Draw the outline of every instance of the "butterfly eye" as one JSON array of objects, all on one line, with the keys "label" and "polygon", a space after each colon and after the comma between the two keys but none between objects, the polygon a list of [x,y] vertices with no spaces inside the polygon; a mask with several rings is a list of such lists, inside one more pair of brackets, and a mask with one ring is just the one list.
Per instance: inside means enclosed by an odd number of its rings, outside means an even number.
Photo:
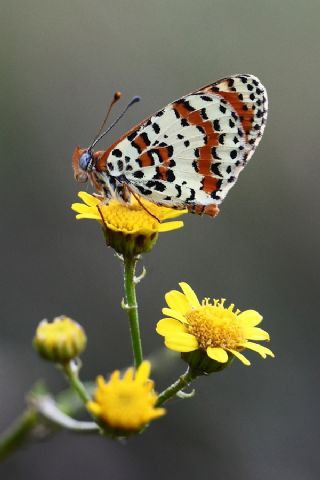
[{"label": "butterfly eye", "polygon": [[92,171],[94,163],[93,157],[91,152],[87,151],[82,154],[79,160],[79,166],[84,172],[88,172]]}]

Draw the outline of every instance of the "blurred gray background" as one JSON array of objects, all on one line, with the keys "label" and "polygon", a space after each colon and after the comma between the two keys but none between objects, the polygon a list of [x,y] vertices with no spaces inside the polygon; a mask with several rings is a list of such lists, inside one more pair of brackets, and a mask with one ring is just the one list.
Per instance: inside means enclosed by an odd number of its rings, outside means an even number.
[{"label": "blurred gray background", "polygon": [[[250,369],[236,362],[226,372],[196,381],[197,395],[189,401],[173,401],[162,421],[154,422],[148,432],[124,445],[108,440],[64,433],[21,450],[0,467],[1,479],[84,479],[94,478],[126,479],[201,478],[251,480],[310,480],[319,478],[319,376],[318,372],[319,306],[318,278],[319,212],[319,37],[320,1],[271,0],[135,1],[126,0],[1,1],[1,230],[0,429],[7,427],[24,407],[24,394],[38,378],[46,378],[54,393],[67,385],[53,366],[39,360],[30,345],[37,322],[65,312],[83,324],[90,339],[84,359],[83,379],[89,379],[132,362],[125,313],[118,307],[122,294],[121,268],[112,251],[106,249],[96,224],[76,221],[70,207],[80,187],[73,180],[70,158],[75,145],[87,146],[95,134],[114,91],[122,90],[127,100],[134,94],[142,95],[142,102],[136,105],[102,145],[102,149],[137,122],[174,99],[202,85],[234,73],[255,73],[263,82],[269,91],[270,113],[266,133],[252,161],[224,203],[218,219],[187,216],[184,230],[163,234],[154,250],[142,259],[149,276],[138,288],[145,354],[157,349],[163,340],[153,331],[164,303],[164,294],[182,280],[189,282],[201,296],[224,296],[242,309],[255,308],[264,314],[264,326],[271,334],[276,359],[263,360],[252,352]],[[159,389],[167,385],[185,366],[180,361],[155,378]]]}]

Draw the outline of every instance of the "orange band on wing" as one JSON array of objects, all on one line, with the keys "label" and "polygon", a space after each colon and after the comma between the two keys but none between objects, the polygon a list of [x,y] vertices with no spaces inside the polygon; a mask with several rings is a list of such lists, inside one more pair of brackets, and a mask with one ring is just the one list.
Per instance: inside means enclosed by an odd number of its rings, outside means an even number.
[{"label": "orange band on wing", "polygon": [[[254,111],[249,107],[247,106],[246,102],[240,100],[237,93],[233,92],[218,91],[214,93],[221,96],[230,103],[238,115],[246,135],[248,136],[252,127],[254,115]],[[244,111],[244,104],[247,107]]]},{"label": "orange band on wing", "polygon": [[205,176],[204,177],[202,181],[203,189],[203,190],[210,195],[212,193],[216,191],[217,189],[217,187],[218,179],[212,176],[207,176],[209,175]]}]

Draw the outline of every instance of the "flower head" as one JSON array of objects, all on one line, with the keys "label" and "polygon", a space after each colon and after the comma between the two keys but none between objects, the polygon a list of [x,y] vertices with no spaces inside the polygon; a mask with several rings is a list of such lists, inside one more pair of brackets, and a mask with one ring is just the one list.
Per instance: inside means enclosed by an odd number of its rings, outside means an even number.
[{"label": "flower head", "polygon": [[76,219],[91,219],[96,220],[103,226],[108,244],[119,253],[123,254],[130,253],[137,254],[151,250],[157,239],[158,233],[174,230],[183,227],[183,221],[162,222],[188,212],[185,210],[177,210],[166,207],[159,206],[144,199],[141,200],[141,205],[133,196],[130,204],[124,204],[114,199],[110,200],[108,204],[104,204],[97,198],[85,192],[79,192],[78,195],[84,203],[74,203],[71,208],[77,212]]},{"label": "flower head", "polygon": [[180,286],[183,292],[173,290],[167,293],[165,297],[169,308],[164,308],[163,313],[168,317],[159,321],[157,325],[157,332],[165,338],[165,344],[168,348],[180,352],[190,352],[199,351],[219,364],[226,364],[231,358],[236,357],[245,365],[250,365],[249,360],[240,352],[244,349],[250,349],[258,353],[264,358],[268,355],[274,357],[272,351],[266,347],[251,341],[252,340],[269,340],[269,334],[256,326],[262,321],[262,316],[257,312],[253,310],[240,311],[235,309],[233,303],[226,308],[224,299],[210,301],[207,297],[200,303],[195,293],[187,283],[181,282]]},{"label": "flower head", "polygon": [[121,379],[119,371],[114,371],[111,375],[110,380],[106,383],[102,376],[97,377],[97,387],[93,401],[88,402],[87,407],[90,412],[97,417],[106,428],[112,432],[119,435],[125,435],[139,431],[152,420],[160,417],[165,414],[165,409],[161,408],[154,408],[158,398],[153,389],[154,383],[149,377],[151,367],[149,361],[144,361],[135,372],[133,368],[128,368]]},{"label": "flower head", "polygon": [[33,345],[41,356],[46,359],[58,363],[64,363],[78,356],[85,348],[87,339],[83,328],[76,322],[70,318],[65,316],[56,317],[50,324],[47,320],[41,321],[37,328],[35,336],[33,340]]}]

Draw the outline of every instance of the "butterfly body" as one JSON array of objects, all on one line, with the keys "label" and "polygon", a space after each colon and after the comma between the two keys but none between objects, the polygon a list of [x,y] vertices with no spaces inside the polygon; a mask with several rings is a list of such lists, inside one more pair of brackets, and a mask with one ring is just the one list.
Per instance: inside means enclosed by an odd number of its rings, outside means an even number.
[{"label": "butterfly body", "polygon": [[139,195],[157,204],[177,208],[187,208],[194,213],[215,216],[219,210],[219,206],[254,152],[260,140],[266,124],[268,104],[266,90],[258,79],[251,75],[235,75],[206,86],[171,103],[129,131],[103,152],[94,152],[90,149],[76,149],[73,156],[73,164],[76,176],[88,177],[98,191],[108,198],[114,197],[125,202],[130,201],[130,193]]}]

